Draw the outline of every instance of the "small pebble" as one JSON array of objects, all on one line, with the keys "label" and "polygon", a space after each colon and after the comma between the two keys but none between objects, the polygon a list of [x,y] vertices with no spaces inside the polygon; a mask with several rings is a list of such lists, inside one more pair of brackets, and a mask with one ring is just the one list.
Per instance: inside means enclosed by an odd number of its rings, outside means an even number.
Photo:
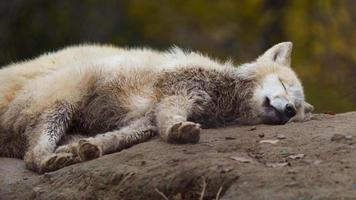
[{"label": "small pebble", "polygon": [[344,143],[352,144],[352,142],[353,136],[349,134],[348,135],[338,134],[334,134],[331,138],[330,140],[333,142]]},{"label": "small pebble", "polygon": [[331,141],[338,142],[342,141],[346,139],[345,135],[339,134],[335,134],[331,137]]},{"label": "small pebble", "polygon": [[287,151],[289,150],[282,149],[284,150],[281,150],[281,155],[285,156],[289,156],[291,154]]},{"label": "small pebble", "polygon": [[44,193],[43,192],[40,187],[37,186],[33,188],[33,191],[38,194],[40,193]]},{"label": "small pebble", "polygon": [[251,163],[252,161],[252,159],[248,158],[241,157],[237,156],[231,156],[233,157],[229,157],[232,159],[239,162],[246,163]]},{"label": "small pebble", "polygon": [[285,139],[287,137],[283,134],[279,134],[275,137],[277,137],[277,139]]},{"label": "small pebble", "polygon": [[354,139],[353,138],[353,136],[351,135],[347,135],[346,134],[345,139],[350,140]]},{"label": "small pebble", "polygon": [[257,127],[253,127],[249,129],[249,131],[253,131],[257,130]]},{"label": "small pebble", "polygon": [[338,161],[342,164],[348,163],[348,160],[344,159],[342,159]]},{"label": "small pebble", "polygon": [[261,138],[263,138],[265,136],[264,133],[260,133],[257,135]]},{"label": "small pebble", "polygon": [[233,170],[233,167],[226,167],[228,168],[223,168],[221,171],[221,173],[225,173],[229,172]]},{"label": "small pebble", "polygon": [[352,189],[356,190],[356,183],[353,183],[352,185]]},{"label": "small pebble", "polygon": [[291,169],[286,172],[289,174],[297,174],[298,172],[298,171],[294,169]]},{"label": "small pebble", "polygon": [[334,134],[331,138],[330,140],[333,141],[339,141],[345,138],[345,136],[340,134]]},{"label": "small pebble", "polygon": [[266,163],[266,166],[269,167],[276,168],[280,167],[284,167],[290,165],[288,162],[284,162],[282,163]]},{"label": "small pebble", "polygon": [[299,186],[300,183],[296,181],[292,181],[292,182],[286,184],[285,186],[290,187],[294,187]]},{"label": "small pebble", "polygon": [[322,163],[322,161],[320,160],[316,160],[312,163],[315,165],[318,165]]},{"label": "small pebble", "polygon": [[304,157],[306,155],[304,154],[295,154],[297,155],[292,155],[288,156],[288,158],[295,159],[300,159]]}]

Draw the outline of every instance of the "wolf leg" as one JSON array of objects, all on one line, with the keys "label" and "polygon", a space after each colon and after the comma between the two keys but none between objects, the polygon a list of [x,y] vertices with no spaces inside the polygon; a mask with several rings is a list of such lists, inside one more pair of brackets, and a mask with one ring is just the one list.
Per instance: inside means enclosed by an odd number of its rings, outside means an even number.
[{"label": "wolf leg", "polygon": [[52,108],[47,110],[41,115],[33,128],[28,128],[25,133],[28,138],[29,142],[29,146],[27,150],[24,158],[26,165],[28,168],[41,173],[48,171],[52,171],[63,167],[70,164],[74,163],[75,159],[75,156],[69,153],[63,153],[57,154],[53,153],[57,145],[63,136],[64,136],[73,116],[73,108],[70,104],[62,102],[57,102]]},{"label": "wolf leg", "polygon": [[195,143],[199,142],[201,129],[199,124],[193,122],[187,121],[189,115],[194,113],[198,113],[202,109],[201,105],[205,103],[209,100],[209,96],[203,92],[198,92],[190,95],[175,95],[166,97],[157,105],[156,112],[156,116],[157,124],[160,136],[167,142],[176,143]]},{"label": "wolf leg", "polygon": [[156,133],[156,129],[149,117],[144,117],[133,121],[128,125],[118,130],[96,135],[95,137],[91,137],[79,140],[78,142],[72,143],[59,148],[56,152],[59,152],[69,150],[70,152],[79,156],[81,161],[90,160],[101,156],[107,154],[119,151],[125,148],[131,147],[135,144],[143,142],[153,137]]}]

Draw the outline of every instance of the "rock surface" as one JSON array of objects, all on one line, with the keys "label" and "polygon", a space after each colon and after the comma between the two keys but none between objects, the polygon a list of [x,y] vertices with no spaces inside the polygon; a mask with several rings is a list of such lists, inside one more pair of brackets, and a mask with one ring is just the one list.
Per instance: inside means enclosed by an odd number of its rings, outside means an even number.
[{"label": "rock surface", "polygon": [[[0,199],[148,199],[161,200],[198,199],[202,196],[206,199],[215,199],[218,194],[221,200],[247,199],[356,199],[356,145],[352,138],[356,138],[356,112],[335,115],[315,115],[311,121],[300,123],[292,123],[281,126],[260,125],[256,126],[228,127],[220,129],[204,130],[199,144],[191,145],[177,145],[167,144],[156,138],[128,149],[87,162],[70,166],[54,172],[41,175],[35,174],[25,169],[22,161],[8,158],[0,158]],[[261,143],[260,140],[280,140],[275,143]],[[335,134],[340,138],[346,139],[335,140]],[[277,135],[283,135],[284,139],[279,139]],[[303,155],[295,159],[295,155]]]}]

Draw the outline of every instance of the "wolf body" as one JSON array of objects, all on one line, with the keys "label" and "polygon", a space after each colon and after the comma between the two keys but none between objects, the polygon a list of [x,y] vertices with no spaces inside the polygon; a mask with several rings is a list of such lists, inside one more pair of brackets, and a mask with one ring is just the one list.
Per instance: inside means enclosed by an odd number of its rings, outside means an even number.
[{"label": "wolf body", "polygon": [[28,168],[40,173],[56,170],[65,166],[79,162],[96,158],[102,155],[118,151],[149,139],[158,133],[164,141],[175,143],[198,143],[200,136],[201,128],[219,127],[231,124],[285,123],[289,121],[302,121],[307,119],[313,107],[305,102],[302,85],[290,66],[292,43],[284,42],[274,46],[253,62],[236,67],[230,62],[222,63],[195,52],[185,52],[178,48],[174,48],[166,52],[160,52],[148,49],[125,49],[108,46],[85,45],[71,47],[52,53],[46,54],[32,60],[9,65],[0,70],[0,156],[23,158]]}]

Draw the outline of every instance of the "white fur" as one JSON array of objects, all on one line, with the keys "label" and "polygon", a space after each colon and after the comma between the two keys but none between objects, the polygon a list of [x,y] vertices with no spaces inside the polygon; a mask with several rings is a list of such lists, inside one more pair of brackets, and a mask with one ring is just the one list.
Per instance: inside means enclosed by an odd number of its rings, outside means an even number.
[{"label": "white fur", "polygon": [[[260,79],[260,84],[256,89],[254,93],[254,98],[257,103],[256,108],[258,108],[263,115],[265,109],[262,105],[266,97],[270,100],[270,104],[276,109],[282,112],[288,103],[292,105],[297,109],[297,114],[291,119],[288,121],[302,121],[306,119],[305,114],[308,112],[309,116],[314,107],[308,106],[309,110],[305,110],[306,104],[303,89],[301,82],[295,73],[291,69],[291,52],[293,46],[291,42],[284,42],[276,45],[269,49],[254,62],[245,64],[239,67],[239,72],[248,78],[249,77]],[[284,84],[283,88],[282,82]]]},{"label": "white fur", "polygon": [[[39,172],[55,170],[78,161],[75,157],[79,156],[81,162],[90,159],[125,148],[148,139],[158,132],[165,141],[172,142],[195,143],[199,141],[200,129],[198,122],[191,122],[188,116],[203,114],[205,104],[210,101],[210,95],[203,89],[194,91],[190,91],[172,76],[164,79],[167,74],[173,75],[183,68],[189,68],[194,76],[194,68],[202,69],[222,77],[230,77],[236,75],[236,82],[247,85],[231,87],[231,94],[226,94],[226,98],[218,102],[228,105],[226,110],[219,103],[219,115],[226,117],[224,112],[230,112],[235,99],[248,101],[235,106],[247,107],[239,109],[247,113],[236,113],[236,118],[241,117],[242,123],[251,124],[264,123],[266,119],[273,118],[277,122],[286,123],[275,110],[283,110],[287,104],[292,104],[297,110],[297,115],[290,120],[301,121],[305,119],[305,113],[311,112],[312,106],[304,102],[303,89],[299,79],[290,67],[290,55],[293,47],[289,41],[273,46],[255,61],[235,68],[230,61],[223,63],[198,53],[192,52],[186,52],[176,47],[166,52],[159,52],[148,49],[125,49],[106,46],[80,46],[67,48],[58,52],[46,54],[36,59],[21,63],[10,65],[0,70],[0,78],[3,84],[0,85],[0,119],[1,127],[16,132],[28,124],[28,119],[37,119],[35,129],[30,129],[25,134],[30,143],[24,155],[26,166]],[[96,117],[105,117],[105,115],[100,116],[102,106],[107,106],[116,113],[121,114],[121,107],[126,112],[121,126],[117,129],[82,140],[73,140],[65,146],[54,152],[56,147],[63,138],[75,117],[76,109],[80,109],[84,99],[90,97],[92,89],[104,93],[103,98],[109,97],[109,102],[99,100],[92,107],[88,106],[89,111],[84,109],[83,113],[87,116],[94,116],[93,124],[108,122],[114,124],[118,118],[110,118],[96,122]],[[177,85],[172,84],[172,88],[159,85],[161,78],[165,84],[171,81],[177,81]],[[84,118],[83,124],[91,127],[90,117]],[[266,107],[264,103],[266,98],[270,99],[270,106]],[[18,157],[22,157],[23,151],[13,152]],[[253,94],[251,99],[251,90]]]}]

